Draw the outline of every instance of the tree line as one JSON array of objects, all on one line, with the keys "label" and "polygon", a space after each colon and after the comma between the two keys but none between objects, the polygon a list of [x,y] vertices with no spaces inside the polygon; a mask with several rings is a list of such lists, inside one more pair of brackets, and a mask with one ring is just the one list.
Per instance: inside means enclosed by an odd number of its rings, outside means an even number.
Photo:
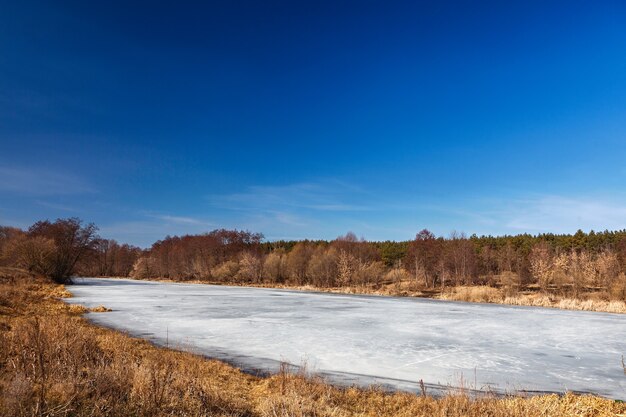
[{"label": "tree line", "polygon": [[0,226],[0,264],[8,266],[17,266],[63,281],[72,275],[95,276],[127,276],[141,279],[162,278],[227,283],[259,283],[314,286],[319,287],[374,286],[408,283],[417,289],[439,291],[451,286],[470,285],[488,285],[501,287],[512,292],[530,288],[576,296],[581,292],[596,291],[615,299],[626,299],[626,230],[567,234],[523,234],[511,236],[479,236],[453,232],[448,237],[437,236],[425,229],[417,233],[412,241],[368,241],[350,232],[333,240],[265,241],[262,234],[245,231],[220,229],[198,235],[170,236],[156,242],[146,250],[98,237],[96,225],[82,223],[78,218],[37,222],[26,230]]},{"label": "tree line", "polygon": [[85,224],[78,218],[58,219],[54,222],[46,220],[37,222],[25,230],[13,227],[0,226],[0,266],[8,266],[22,268],[34,273],[49,277],[60,283],[67,282],[73,275],[94,276],[131,276],[135,262],[145,253],[142,249],[126,244],[120,244],[113,240],[103,239],[96,234],[98,229],[93,223]]}]

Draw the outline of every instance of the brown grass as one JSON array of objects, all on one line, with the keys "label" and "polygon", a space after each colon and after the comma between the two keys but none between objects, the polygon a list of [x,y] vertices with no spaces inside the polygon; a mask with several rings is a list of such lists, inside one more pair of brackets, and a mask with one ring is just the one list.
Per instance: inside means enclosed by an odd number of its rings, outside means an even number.
[{"label": "brown grass", "polygon": [[[285,283],[253,282],[230,282],[199,280],[177,280],[166,278],[150,278],[149,281],[191,284],[218,285],[243,287],[286,289],[300,291],[323,292],[327,293],[346,294],[376,295],[387,296],[403,296],[424,297],[428,296],[417,286],[413,280],[397,282],[389,282],[374,284],[349,285],[332,287],[322,287],[309,284],[303,285]],[[110,277],[106,278],[129,279],[133,278]]]},{"label": "brown grass", "polygon": [[455,301],[480,302],[483,303],[502,303],[504,299],[504,296],[502,292],[496,288],[485,286],[461,286],[451,288],[444,292],[438,297],[441,299]]},{"label": "brown grass", "polygon": [[[484,285],[447,287],[443,290],[439,287],[426,289],[416,285],[414,280],[376,284],[352,285],[340,287],[318,287],[311,285],[299,285],[268,283],[230,283],[189,280],[183,283],[222,285],[250,287],[286,289],[301,291],[311,291],[344,294],[352,294],[390,296],[432,298],[453,301],[488,303],[523,306],[527,306],[613,313],[626,313],[626,302],[617,300],[610,301],[600,298],[591,298],[595,294],[585,294],[586,299],[577,299],[541,293],[537,289],[514,295],[507,295],[503,289]],[[172,282],[181,282],[169,279],[150,279],[155,281]]]},{"label": "brown grass", "polygon": [[426,295],[416,287],[413,282],[404,281],[398,283],[374,285],[351,285],[340,287],[318,287],[311,285],[292,285],[282,284],[278,285],[272,284],[252,285],[256,287],[269,288],[278,288],[302,291],[311,291],[333,293],[339,294],[370,295],[411,297],[423,297]]},{"label": "brown grass", "polygon": [[541,307],[565,309],[617,313],[626,313],[626,303],[623,301],[608,301],[600,299],[588,299],[584,300],[558,297],[537,293],[523,294],[519,294],[515,296],[506,296],[503,290],[497,288],[486,286],[461,286],[459,287],[452,287],[440,294],[438,298],[446,300],[475,302],[494,303],[512,305]]},{"label": "brown grass", "polygon": [[31,278],[0,283],[0,300],[4,306],[0,313],[0,416],[278,416],[547,416],[616,416],[626,413],[626,405],[602,398],[569,394],[564,396],[548,395],[526,398],[516,397],[496,398],[488,395],[472,398],[462,392],[440,398],[403,393],[388,393],[377,389],[337,388],[319,379],[285,371],[267,378],[250,376],[226,364],[189,353],[159,348],[139,339],[129,337],[121,333],[93,326],[79,315],[85,312],[58,300],[59,286]]},{"label": "brown grass", "polygon": [[100,306],[93,307],[88,310],[91,312],[95,312],[99,313],[104,312],[108,312],[112,311],[112,310],[102,305],[98,305]]}]

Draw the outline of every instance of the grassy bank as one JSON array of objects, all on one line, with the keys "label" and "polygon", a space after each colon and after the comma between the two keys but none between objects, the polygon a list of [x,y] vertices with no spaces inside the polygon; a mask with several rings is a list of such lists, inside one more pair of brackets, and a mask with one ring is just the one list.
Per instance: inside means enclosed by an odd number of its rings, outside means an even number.
[{"label": "grassy bank", "polygon": [[63,287],[15,270],[0,272],[0,415],[7,416],[446,416],[614,416],[626,413],[626,404],[591,396],[553,395],[529,397],[496,398],[486,395],[472,399],[462,391],[440,398],[402,393],[387,393],[376,389],[336,388],[317,379],[282,372],[267,379],[248,375],[226,364],[189,353],[160,348],[121,333],[91,325],[80,315],[86,310],[62,302],[58,298],[69,295]]},{"label": "grassy bank", "polygon": [[401,282],[387,285],[367,286],[352,286],[332,288],[321,288],[310,286],[282,286],[282,288],[289,288],[301,290],[322,291],[335,293],[358,294],[431,298],[454,301],[503,304],[507,305],[526,306],[615,313],[626,313],[626,301],[607,300],[596,294],[590,293],[581,298],[566,297],[555,294],[548,294],[533,290],[508,294],[505,289],[488,286],[463,286],[429,289],[421,289],[413,286],[411,282]]},{"label": "grassy bank", "polygon": [[298,285],[267,283],[216,282],[199,280],[175,280],[154,278],[150,280],[166,282],[242,286],[249,286],[263,288],[273,288],[334,293],[410,297],[429,298],[455,301],[538,307],[626,314],[626,302],[617,300],[607,300],[598,293],[588,292],[577,298],[568,297],[553,293],[548,294],[531,287],[523,291],[518,291],[511,293],[502,288],[481,285],[469,286],[458,286],[427,288],[416,286],[413,281],[404,281],[384,284],[344,286],[338,287],[321,287],[310,285]]},{"label": "grassy bank", "polygon": [[311,286],[280,286],[281,288],[338,293],[412,297],[430,298],[454,301],[501,304],[508,305],[526,306],[602,312],[619,313],[626,313],[626,301],[611,301],[603,299],[592,294],[588,294],[583,298],[574,298],[542,293],[538,291],[526,291],[508,295],[504,289],[487,286],[464,286],[429,289],[420,289],[415,287],[409,282],[402,282],[387,285],[365,286],[353,286],[330,288],[322,288]]},{"label": "grassy bank", "polygon": [[473,302],[493,303],[511,305],[555,308],[573,310],[591,311],[615,313],[626,313],[626,303],[623,301],[611,301],[590,295],[583,299],[558,296],[535,292],[519,293],[512,295],[507,295],[505,291],[501,289],[485,286],[461,286],[450,288],[438,295],[438,298],[446,300]]}]

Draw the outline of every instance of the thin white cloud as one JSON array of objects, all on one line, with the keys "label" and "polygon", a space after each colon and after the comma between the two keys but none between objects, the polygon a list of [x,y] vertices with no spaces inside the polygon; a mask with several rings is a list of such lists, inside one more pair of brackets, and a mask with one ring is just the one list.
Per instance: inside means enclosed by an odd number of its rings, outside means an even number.
[{"label": "thin white cloud", "polygon": [[195,234],[204,233],[210,231],[213,227],[205,223],[198,223],[167,221],[156,219],[150,220],[143,220],[120,222],[105,224],[100,227],[99,233],[102,237],[115,239],[122,242],[128,242],[143,247],[148,247],[158,240],[162,239],[168,235],[174,236],[175,235]]},{"label": "thin white cloud", "polygon": [[302,227],[309,225],[309,222],[299,216],[290,213],[280,212],[274,212],[274,219],[278,222],[286,225]]},{"label": "thin white cloud", "polygon": [[588,230],[618,230],[626,227],[626,201],[622,202],[607,198],[597,197],[581,197],[575,198],[552,195],[520,200],[513,207],[509,207],[507,214],[501,214],[501,218],[504,222],[504,227],[514,231],[571,233],[579,229]]},{"label": "thin white cloud", "polygon": [[421,228],[428,228],[443,236],[453,230],[463,231],[469,234],[492,234],[497,235],[527,233],[573,233],[580,229],[587,231],[620,230],[626,228],[626,196],[589,195],[574,197],[562,195],[526,195],[521,197],[519,192],[518,197],[483,199],[478,200],[470,198],[445,203],[409,202],[400,202],[396,199],[388,199],[377,206],[377,217],[364,217],[355,230],[370,232],[384,239],[389,238],[402,239]]},{"label": "thin white cloud", "polygon": [[80,211],[73,207],[66,205],[49,202],[47,201],[37,200],[36,203],[41,206],[60,211],[73,212],[77,212]]},{"label": "thin white cloud", "polygon": [[211,226],[212,223],[199,219],[190,217],[169,215],[149,214],[148,217],[161,220],[165,222],[176,224],[200,225],[207,226]]},{"label": "thin white cloud", "polygon": [[213,207],[221,212],[226,224],[233,224],[237,227],[266,232],[270,236],[294,236],[319,238],[322,233],[327,234],[329,228],[342,221],[338,219],[374,210],[374,206],[365,204],[373,201],[366,191],[361,188],[348,183],[336,180],[320,180],[313,182],[303,182],[281,185],[257,185],[248,187],[240,192],[207,196],[207,200]]},{"label": "thin white cloud", "polygon": [[284,238],[322,238],[331,239],[350,230],[371,239],[411,239],[419,229],[427,228],[439,235],[446,235],[453,230],[479,234],[558,233],[573,233],[578,229],[589,230],[622,229],[626,227],[626,198],[601,196],[530,195],[518,192],[507,198],[491,199],[476,199],[469,197],[444,203],[430,198],[413,201],[396,196],[380,197],[346,188],[338,184],[300,183],[282,186],[252,186],[244,192],[209,197],[217,210],[211,211],[211,222],[201,218],[170,213],[143,212],[140,221],[118,223],[102,226],[101,234],[144,246],[148,246],[167,235],[198,234],[220,227],[244,229],[263,232],[268,240]]},{"label": "thin white cloud", "polygon": [[88,184],[82,179],[67,173],[41,169],[18,167],[0,166],[0,191],[26,195],[39,196],[61,195],[82,194],[95,192],[94,188]]},{"label": "thin white cloud", "polygon": [[280,210],[284,212],[295,209],[304,209],[314,211],[328,211],[332,212],[351,211],[360,211],[372,209],[366,205],[355,203],[354,199],[364,193],[361,189],[352,185],[338,181],[322,181],[318,182],[306,182],[275,186],[265,186],[261,185],[251,186],[242,192],[208,196],[209,202],[220,208],[234,210]]}]

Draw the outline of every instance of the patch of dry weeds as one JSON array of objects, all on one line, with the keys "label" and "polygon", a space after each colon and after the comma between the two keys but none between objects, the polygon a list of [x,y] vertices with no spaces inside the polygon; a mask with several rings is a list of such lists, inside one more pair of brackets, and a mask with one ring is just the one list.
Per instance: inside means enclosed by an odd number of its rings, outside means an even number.
[{"label": "patch of dry weeds", "polygon": [[299,373],[282,372],[267,378],[251,376],[219,361],[209,360],[195,354],[156,347],[143,340],[132,338],[122,333],[94,326],[78,315],[84,312],[84,307],[66,305],[53,295],[62,287],[50,283],[18,281],[0,283],[2,309],[0,313],[0,416],[255,416],[264,417],[317,416],[321,417],[366,416],[494,416],[616,416],[626,414],[626,405],[598,397],[568,394],[564,396],[546,395],[526,398],[516,397],[498,398],[487,395],[474,399],[462,393],[437,398],[406,393],[390,393],[377,389],[340,388],[327,384],[322,380]]}]

